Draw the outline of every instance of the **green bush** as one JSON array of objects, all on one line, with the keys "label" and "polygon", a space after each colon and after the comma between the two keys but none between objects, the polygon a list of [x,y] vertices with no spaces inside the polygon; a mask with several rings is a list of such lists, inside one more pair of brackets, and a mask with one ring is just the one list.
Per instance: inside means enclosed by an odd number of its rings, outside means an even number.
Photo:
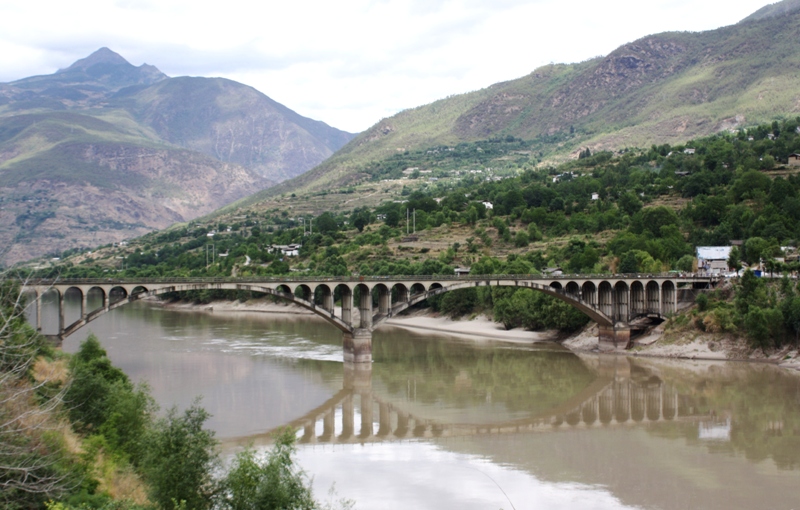
[{"label": "green bush", "polygon": [[143,460],[145,478],[149,486],[151,499],[163,509],[174,509],[183,503],[187,509],[200,510],[211,508],[217,487],[212,475],[219,463],[219,458],[215,449],[217,443],[212,432],[202,427],[210,415],[196,401],[180,416],[175,408],[170,409],[166,417],[156,422],[145,438],[146,449]]},{"label": "green bush", "polygon": [[318,507],[312,495],[310,482],[304,472],[296,466],[292,456],[296,453],[295,436],[292,429],[286,428],[277,435],[275,445],[265,459],[260,460],[252,447],[236,455],[232,465],[222,483],[221,508],[233,510],[312,510]]}]

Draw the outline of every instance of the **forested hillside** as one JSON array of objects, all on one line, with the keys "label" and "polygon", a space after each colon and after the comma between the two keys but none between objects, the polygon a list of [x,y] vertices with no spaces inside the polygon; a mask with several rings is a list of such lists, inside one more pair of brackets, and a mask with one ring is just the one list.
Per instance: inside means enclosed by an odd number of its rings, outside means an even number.
[{"label": "forested hillside", "polygon": [[[366,186],[383,182],[407,166],[398,200],[388,196],[380,205],[312,216],[297,214],[299,204],[324,199],[326,193],[288,199],[283,207],[242,209],[212,220],[145,236],[123,248],[108,248],[92,254],[82,253],[43,274],[67,276],[127,276],[284,275],[292,273],[330,275],[452,274],[456,265],[472,266],[472,274],[531,274],[548,267],[561,267],[567,273],[617,273],[693,271],[695,246],[722,245],[743,241],[730,260],[732,270],[739,269],[739,260],[752,265],[764,260],[768,268],[780,272],[800,269],[792,251],[784,255],[780,247],[795,246],[800,234],[800,167],[788,165],[789,155],[800,150],[799,118],[699,139],[676,146],[665,145],[594,154],[584,149],[580,158],[555,168],[535,170],[506,157],[527,149],[527,143],[511,138],[426,150],[399,156],[399,163],[375,167]],[[448,313],[459,314],[487,309],[509,327],[576,329],[586,321],[569,308],[530,294],[496,289],[448,294],[434,305]],[[302,244],[298,257],[281,256],[274,245]],[[763,309],[780,307],[779,301],[763,302]],[[207,301],[215,296],[206,292],[192,298]],[[730,328],[738,322],[719,319]],[[482,165],[499,163],[490,170]]]}]

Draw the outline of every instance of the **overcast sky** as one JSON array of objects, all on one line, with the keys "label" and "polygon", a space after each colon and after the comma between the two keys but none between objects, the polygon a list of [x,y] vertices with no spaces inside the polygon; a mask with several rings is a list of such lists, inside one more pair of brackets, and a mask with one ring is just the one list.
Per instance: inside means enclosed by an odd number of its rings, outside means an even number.
[{"label": "overcast sky", "polygon": [[247,84],[301,114],[351,132],[361,131],[401,110],[525,75],[544,64],[577,62],[612,52],[616,47],[649,34],[667,31],[701,31],[733,24],[767,4],[768,0],[413,0],[156,0],[0,0],[0,83],[56,71],[106,45],[135,65],[151,63],[170,76],[222,76]]}]

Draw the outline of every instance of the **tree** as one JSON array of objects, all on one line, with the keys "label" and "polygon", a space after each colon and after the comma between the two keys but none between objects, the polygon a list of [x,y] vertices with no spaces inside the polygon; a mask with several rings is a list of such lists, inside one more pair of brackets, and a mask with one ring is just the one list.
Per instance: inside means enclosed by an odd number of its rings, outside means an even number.
[{"label": "tree", "polygon": [[336,232],[338,229],[338,225],[332,213],[328,212],[324,212],[318,217],[317,217],[315,222],[318,232],[322,234],[328,234]]},{"label": "tree", "polygon": [[[260,459],[251,447],[237,454],[229,471],[222,483],[221,508],[235,510],[312,510],[320,506],[313,498],[311,483],[303,471],[296,466],[293,457],[296,452],[294,431],[287,427],[276,435],[276,442],[266,458]],[[347,501],[339,501],[342,508],[351,508],[354,503]]]},{"label": "tree", "polygon": [[738,271],[741,267],[741,262],[740,253],[738,247],[734,245],[731,249],[727,260],[728,268],[734,271]]},{"label": "tree", "polygon": [[212,475],[219,462],[219,457],[215,450],[217,444],[213,432],[202,427],[210,415],[195,402],[180,416],[175,408],[170,409],[166,417],[158,421],[145,439],[148,446],[144,461],[145,477],[150,487],[152,500],[164,509],[178,508],[180,504],[185,504],[185,508],[200,510],[211,508],[214,495],[217,489]]},{"label": "tree", "polygon": [[41,508],[47,500],[60,497],[79,485],[81,473],[73,465],[73,460],[61,445],[55,432],[59,425],[49,417],[61,406],[63,390],[48,388],[48,381],[37,381],[30,375],[33,365],[39,355],[48,355],[49,351],[43,339],[26,322],[24,316],[24,302],[20,295],[18,282],[0,275],[0,505],[4,508]]},{"label": "tree", "polygon": [[621,273],[637,273],[639,269],[638,262],[635,251],[631,250],[624,255],[620,263],[618,270]]}]

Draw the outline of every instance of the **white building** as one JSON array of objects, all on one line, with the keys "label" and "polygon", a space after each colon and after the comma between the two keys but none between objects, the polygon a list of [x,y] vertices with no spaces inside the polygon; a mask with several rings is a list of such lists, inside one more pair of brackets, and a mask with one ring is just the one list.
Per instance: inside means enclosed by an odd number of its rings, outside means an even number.
[{"label": "white building", "polygon": [[731,246],[713,246],[709,247],[696,247],[696,256],[698,264],[698,271],[711,274],[718,274],[727,272],[728,266],[727,262],[730,255]]},{"label": "white building", "polygon": [[277,254],[278,253],[284,256],[289,256],[291,257],[299,255],[299,249],[303,246],[299,244],[290,244],[288,245],[274,245],[270,246],[270,251]]}]

